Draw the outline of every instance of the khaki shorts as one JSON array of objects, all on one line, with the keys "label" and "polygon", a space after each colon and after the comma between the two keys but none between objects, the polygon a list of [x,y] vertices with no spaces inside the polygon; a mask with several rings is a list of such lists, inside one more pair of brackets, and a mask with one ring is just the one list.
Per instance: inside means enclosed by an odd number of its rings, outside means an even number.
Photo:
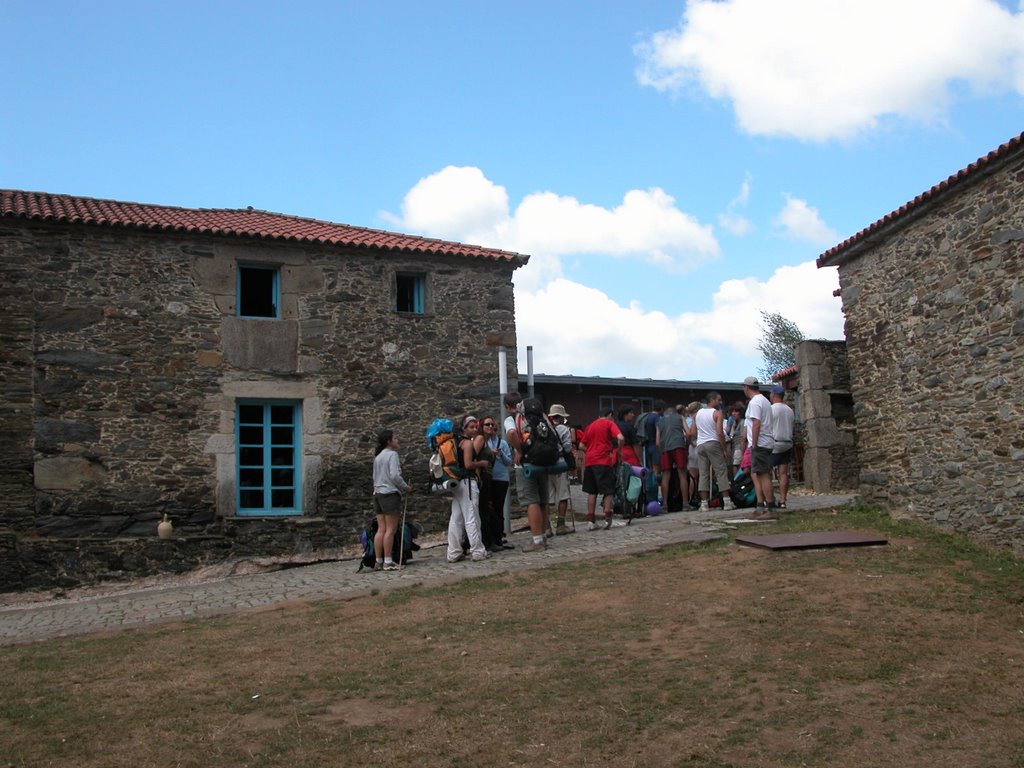
[{"label": "khaki shorts", "polygon": [[548,503],[552,504],[569,499],[570,495],[570,491],[569,478],[567,473],[562,473],[548,475]]}]

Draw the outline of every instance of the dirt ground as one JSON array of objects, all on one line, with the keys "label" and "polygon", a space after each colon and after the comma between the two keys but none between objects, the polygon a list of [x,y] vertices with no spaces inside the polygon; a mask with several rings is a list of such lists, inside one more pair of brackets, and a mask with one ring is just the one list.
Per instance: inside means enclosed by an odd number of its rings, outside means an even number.
[{"label": "dirt ground", "polygon": [[[6,681],[0,712],[0,765],[17,766],[509,766],[1024,766],[1024,571],[1021,564],[903,524],[889,524],[889,546],[777,553],[722,543],[475,580],[437,589],[416,588],[340,603],[297,604],[227,618],[0,650]],[[865,521],[833,519],[836,528]]]}]

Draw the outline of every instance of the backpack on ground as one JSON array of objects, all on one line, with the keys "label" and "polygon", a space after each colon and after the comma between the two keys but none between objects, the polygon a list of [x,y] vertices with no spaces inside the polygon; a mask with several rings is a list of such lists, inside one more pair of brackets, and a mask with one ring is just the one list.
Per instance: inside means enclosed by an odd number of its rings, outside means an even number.
[{"label": "backpack on ground", "polygon": [[[396,562],[406,563],[412,559],[414,551],[418,551],[421,547],[415,540],[422,531],[421,526],[417,523],[400,524],[400,529],[395,536],[392,549],[392,559]],[[376,518],[374,518],[369,527],[364,527],[360,535],[362,551],[358,573],[365,568],[373,570],[376,560],[374,538],[379,528]]]},{"label": "backpack on ground", "polygon": [[735,506],[739,508],[751,507],[756,505],[756,491],[753,479],[749,471],[745,469],[739,469],[730,484],[729,494]]},{"label": "backpack on ground", "polygon": [[523,463],[549,468],[557,463],[563,452],[561,441],[552,424],[544,413],[540,400],[536,398],[527,398],[522,402],[523,412],[516,418],[516,426],[522,447]]},{"label": "backpack on ground", "polygon": [[432,452],[429,462],[429,483],[431,491],[452,490],[459,481],[467,476],[463,463],[462,453],[458,448],[460,435],[450,419],[439,418],[434,420],[426,430],[427,443]]}]

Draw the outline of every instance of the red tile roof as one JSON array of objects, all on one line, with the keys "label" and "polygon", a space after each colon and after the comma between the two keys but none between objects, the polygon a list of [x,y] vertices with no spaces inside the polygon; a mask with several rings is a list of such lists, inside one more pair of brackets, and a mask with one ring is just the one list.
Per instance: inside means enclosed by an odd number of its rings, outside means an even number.
[{"label": "red tile roof", "polygon": [[964,182],[977,177],[1000,161],[1009,158],[1024,147],[1024,133],[1022,133],[953,175],[919,195],[910,201],[846,240],[821,254],[817,260],[818,267],[838,265],[855,255],[858,246],[862,244],[874,234],[891,225],[900,223],[914,213],[920,212],[927,204],[933,202]]},{"label": "red tile roof", "polygon": [[799,369],[798,365],[792,365],[773,374],[772,379],[774,381],[778,381],[794,374],[798,373]]},{"label": "red tile roof", "polygon": [[468,257],[510,262],[516,267],[526,264],[530,256],[496,249],[365,228],[253,209],[194,209],[13,190],[0,190],[0,217],[152,231],[227,236],[253,239],[379,249],[403,253]]}]

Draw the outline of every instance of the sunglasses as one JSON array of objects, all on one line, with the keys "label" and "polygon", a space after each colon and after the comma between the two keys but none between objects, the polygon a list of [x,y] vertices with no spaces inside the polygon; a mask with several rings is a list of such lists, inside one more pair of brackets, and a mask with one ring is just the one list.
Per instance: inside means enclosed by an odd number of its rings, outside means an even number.
[{"label": "sunglasses", "polygon": [[481,425],[484,427],[493,427],[497,425],[493,422],[485,422]]}]

